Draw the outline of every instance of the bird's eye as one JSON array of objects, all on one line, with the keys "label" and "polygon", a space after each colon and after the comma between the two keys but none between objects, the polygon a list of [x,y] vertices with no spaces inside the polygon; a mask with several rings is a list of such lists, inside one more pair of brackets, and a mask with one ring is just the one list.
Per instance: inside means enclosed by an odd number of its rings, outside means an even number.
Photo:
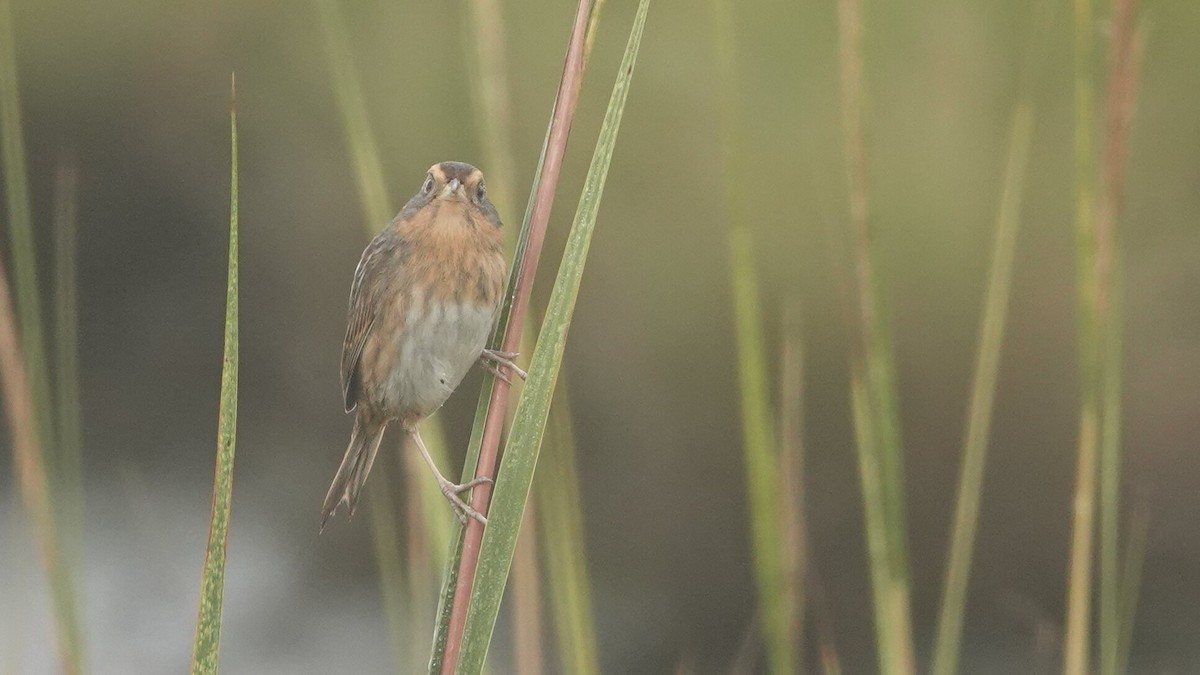
[{"label": "bird's eye", "polygon": [[434,188],[434,179],[432,175],[428,175],[425,181],[422,186],[421,190],[422,194],[428,194],[432,192]]},{"label": "bird's eye", "polygon": [[486,188],[484,182],[481,180],[478,185],[476,191],[476,200],[483,200],[486,195]]}]

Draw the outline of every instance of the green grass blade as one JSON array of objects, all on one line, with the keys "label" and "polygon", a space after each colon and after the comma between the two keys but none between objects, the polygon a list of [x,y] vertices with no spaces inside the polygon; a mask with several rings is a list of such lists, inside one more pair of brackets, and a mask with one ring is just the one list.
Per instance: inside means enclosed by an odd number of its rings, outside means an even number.
[{"label": "green grass blade", "polygon": [[888,562],[888,546],[879,461],[879,452],[865,375],[861,371],[861,365],[853,364],[851,379],[851,404],[864,510],[864,524],[871,581],[874,597],[875,629],[881,672],[893,672],[899,658],[890,628],[891,596],[891,574]]},{"label": "green grass blade", "polygon": [[39,288],[22,123],[16,56],[16,42],[9,0],[0,0],[0,165],[3,169],[9,221],[9,241],[22,348],[38,427],[40,447],[52,457],[57,456],[54,438],[49,378],[45,354],[43,324],[39,298]]},{"label": "green grass blade", "polygon": [[1096,315],[1100,373],[1097,394],[1101,408],[1099,487],[1100,513],[1100,595],[1099,619],[1101,675],[1116,675],[1120,672],[1122,635],[1127,629],[1122,623],[1126,613],[1122,605],[1126,581],[1121,578],[1119,545],[1122,401],[1123,283],[1118,226],[1120,220],[1130,132],[1137,93],[1145,35],[1145,27],[1135,28],[1134,0],[1118,0],[1114,2],[1104,112],[1106,134],[1101,164],[1101,188],[1096,220]]},{"label": "green grass blade", "polygon": [[750,534],[758,599],[758,625],[764,639],[770,671],[778,675],[796,672],[796,638],[791,634],[792,600],[785,591],[784,556],[780,540],[780,484],[777,472],[779,452],[772,418],[753,241],[743,195],[736,185],[744,170],[735,84],[738,80],[732,6],[729,0],[717,0],[714,4],[714,22],[719,80],[721,87],[723,169],[729,224],[732,296],[737,353],[746,489],[749,502]]},{"label": "green grass blade", "polygon": [[955,512],[932,668],[933,675],[952,675],[957,672],[963,620],[983,483],[984,472],[1008,303],[1023,191],[1034,122],[1033,105],[1027,99],[1018,104],[1014,112],[1008,147],[1008,158],[996,228],[993,258],[985,299],[965,436]]},{"label": "green grass blade", "polygon": [[1125,548],[1125,554],[1120,578],[1119,619],[1118,643],[1115,650],[1114,673],[1128,673],[1128,663],[1145,559],[1149,521],[1149,517],[1144,504],[1135,507]]},{"label": "green grass blade", "polygon": [[868,213],[867,164],[863,116],[864,98],[861,8],[858,0],[838,1],[839,57],[841,73],[842,121],[849,172],[850,222],[852,228],[858,323],[851,359],[852,381],[851,399],[863,491],[865,523],[876,616],[876,631],[881,671],[900,674],[915,672],[914,663],[906,535],[903,460],[890,330],[874,281],[872,244]]},{"label": "green grass blade", "polygon": [[191,669],[192,675],[217,673],[218,665],[227,543],[230,518],[238,400],[238,179],[236,104],[231,106],[231,182],[228,274],[217,450],[209,535],[203,574],[199,613]]},{"label": "green grass blade", "polygon": [[1035,121],[1033,94],[1037,66],[1043,61],[1053,3],[1040,1],[1036,6],[1009,135],[1008,152],[996,228],[992,266],[989,274],[964,439],[963,455],[940,612],[931,673],[935,675],[949,675],[958,672],[962,630],[981,497],[995,391],[1010,292],[1014,252],[1020,221],[1023,188]]},{"label": "green grass blade", "polygon": [[803,670],[804,654],[806,583],[808,560],[808,537],[805,478],[804,409],[804,347],[801,326],[799,303],[794,301],[783,308],[783,342],[779,366],[780,392],[779,450],[778,467],[780,490],[780,521],[781,535],[778,543],[783,571],[783,583],[781,594],[786,596],[787,615],[784,634],[792,642],[789,646],[798,670]]},{"label": "green grass blade", "polygon": [[1091,611],[1092,562],[1095,521],[1097,442],[1099,431],[1099,404],[1096,384],[1098,373],[1096,338],[1095,227],[1093,209],[1093,184],[1095,172],[1092,147],[1094,94],[1092,67],[1095,26],[1091,0],[1074,0],[1074,58],[1075,80],[1074,151],[1075,176],[1076,262],[1078,312],[1077,319],[1081,392],[1081,410],[1077,443],[1077,458],[1073,512],[1073,529],[1068,578],[1068,590],[1064,645],[1064,675],[1084,675],[1088,670]]},{"label": "green grass blade", "polygon": [[560,374],[560,386],[551,406],[549,419],[540,460],[541,468],[533,483],[533,491],[539,517],[540,537],[546,563],[552,619],[557,646],[559,668],[563,671],[583,675],[597,675],[599,666],[581,510],[572,417],[566,397],[565,377]]},{"label": "green grass blade", "polygon": [[790,596],[784,591],[786,583],[780,537],[780,485],[777,471],[779,454],[770,408],[766,360],[752,234],[746,225],[735,225],[729,231],[735,328],[738,362],[746,488],[749,501],[750,531],[759,601],[759,622],[765,640],[770,671],[779,675],[795,672],[795,638],[789,631],[793,610]]},{"label": "green grass blade", "polygon": [[470,674],[481,670],[492,634],[543,435],[587,254],[644,28],[649,1],[641,0],[585,183],[529,371],[529,378],[516,412],[489,513],[489,525],[485,531],[459,658],[458,672]]},{"label": "green grass blade", "polygon": [[366,225],[371,234],[393,217],[394,211],[391,207],[376,144],[371,129],[362,87],[351,54],[350,43],[337,0],[315,0],[325,40],[327,59],[331,69],[331,80],[334,90],[334,99],[337,104],[354,165],[355,176]]}]

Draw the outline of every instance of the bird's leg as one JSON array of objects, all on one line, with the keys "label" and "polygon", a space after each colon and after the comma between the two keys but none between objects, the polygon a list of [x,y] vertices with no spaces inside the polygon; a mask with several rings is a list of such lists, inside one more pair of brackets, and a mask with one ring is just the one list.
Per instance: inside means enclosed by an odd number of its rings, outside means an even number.
[{"label": "bird's leg", "polygon": [[486,526],[487,518],[460,499],[459,494],[479,485],[493,482],[491,478],[486,477],[478,478],[462,484],[455,484],[444,477],[437,467],[422,440],[417,429],[409,428],[407,430],[414,440],[420,451],[422,456],[434,474],[444,495],[449,502],[461,522],[465,525],[467,517],[473,518]]},{"label": "bird's leg", "polygon": [[511,384],[511,380],[504,373],[499,370],[498,366],[506,366],[512,369],[515,374],[523,380],[527,379],[527,373],[513,361],[520,353],[514,352],[506,352],[488,349],[484,349],[480,355],[480,359],[484,366],[493,374]]}]

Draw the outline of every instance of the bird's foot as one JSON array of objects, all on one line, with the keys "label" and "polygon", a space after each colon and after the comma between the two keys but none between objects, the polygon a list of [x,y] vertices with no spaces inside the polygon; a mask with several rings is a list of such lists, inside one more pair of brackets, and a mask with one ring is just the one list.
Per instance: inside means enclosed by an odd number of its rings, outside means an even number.
[{"label": "bird's foot", "polygon": [[510,384],[512,383],[511,379],[504,373],[500,370],[499,366],[505,366],[512,369],[515,374],[523,380],[527,380],[527,373],[513,361],[520,353],[514,352],[506,352],[488,349],[484,349],[480,355],[480,359],[484,367],[488,369],[492,374]]},{"label": "bird's foot", "polygon": [[483,484],[493,484],[492,478],[483,477],[461,484],[454,484],[447,480],[440,481],[441,490],[462,524],[466,525],[468,517],[474,519],[487,526],[487,518],[472,507],[459,497],[461,493]]}]

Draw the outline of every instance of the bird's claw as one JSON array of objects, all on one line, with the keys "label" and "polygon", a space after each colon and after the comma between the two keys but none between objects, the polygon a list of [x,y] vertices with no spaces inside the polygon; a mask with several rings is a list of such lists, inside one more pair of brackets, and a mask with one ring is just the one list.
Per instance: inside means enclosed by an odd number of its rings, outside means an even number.
[{"label": "bird's claw", "polygon": [[519,352],[507,352],[496,350],[484,349],[480,356],[480,360],[487,369],[497,377],[511,385],[512,381],[508,376],[499,370],[499,366],[506,366],[511,369],[515,374],[523,380],[527,380],[527,373],[512,360],[519,356]]},{"label": "bird's claw", "polygon": [[447,481],[441,484],[441,491],[450,504],[461,524],[466,525],[468,517],[474,519],[486,526],[488,521],[486,517],[462,500],[458,495],[479,485],[493,483],[492,478],[483,477],[461,484],[454,484]]}]

